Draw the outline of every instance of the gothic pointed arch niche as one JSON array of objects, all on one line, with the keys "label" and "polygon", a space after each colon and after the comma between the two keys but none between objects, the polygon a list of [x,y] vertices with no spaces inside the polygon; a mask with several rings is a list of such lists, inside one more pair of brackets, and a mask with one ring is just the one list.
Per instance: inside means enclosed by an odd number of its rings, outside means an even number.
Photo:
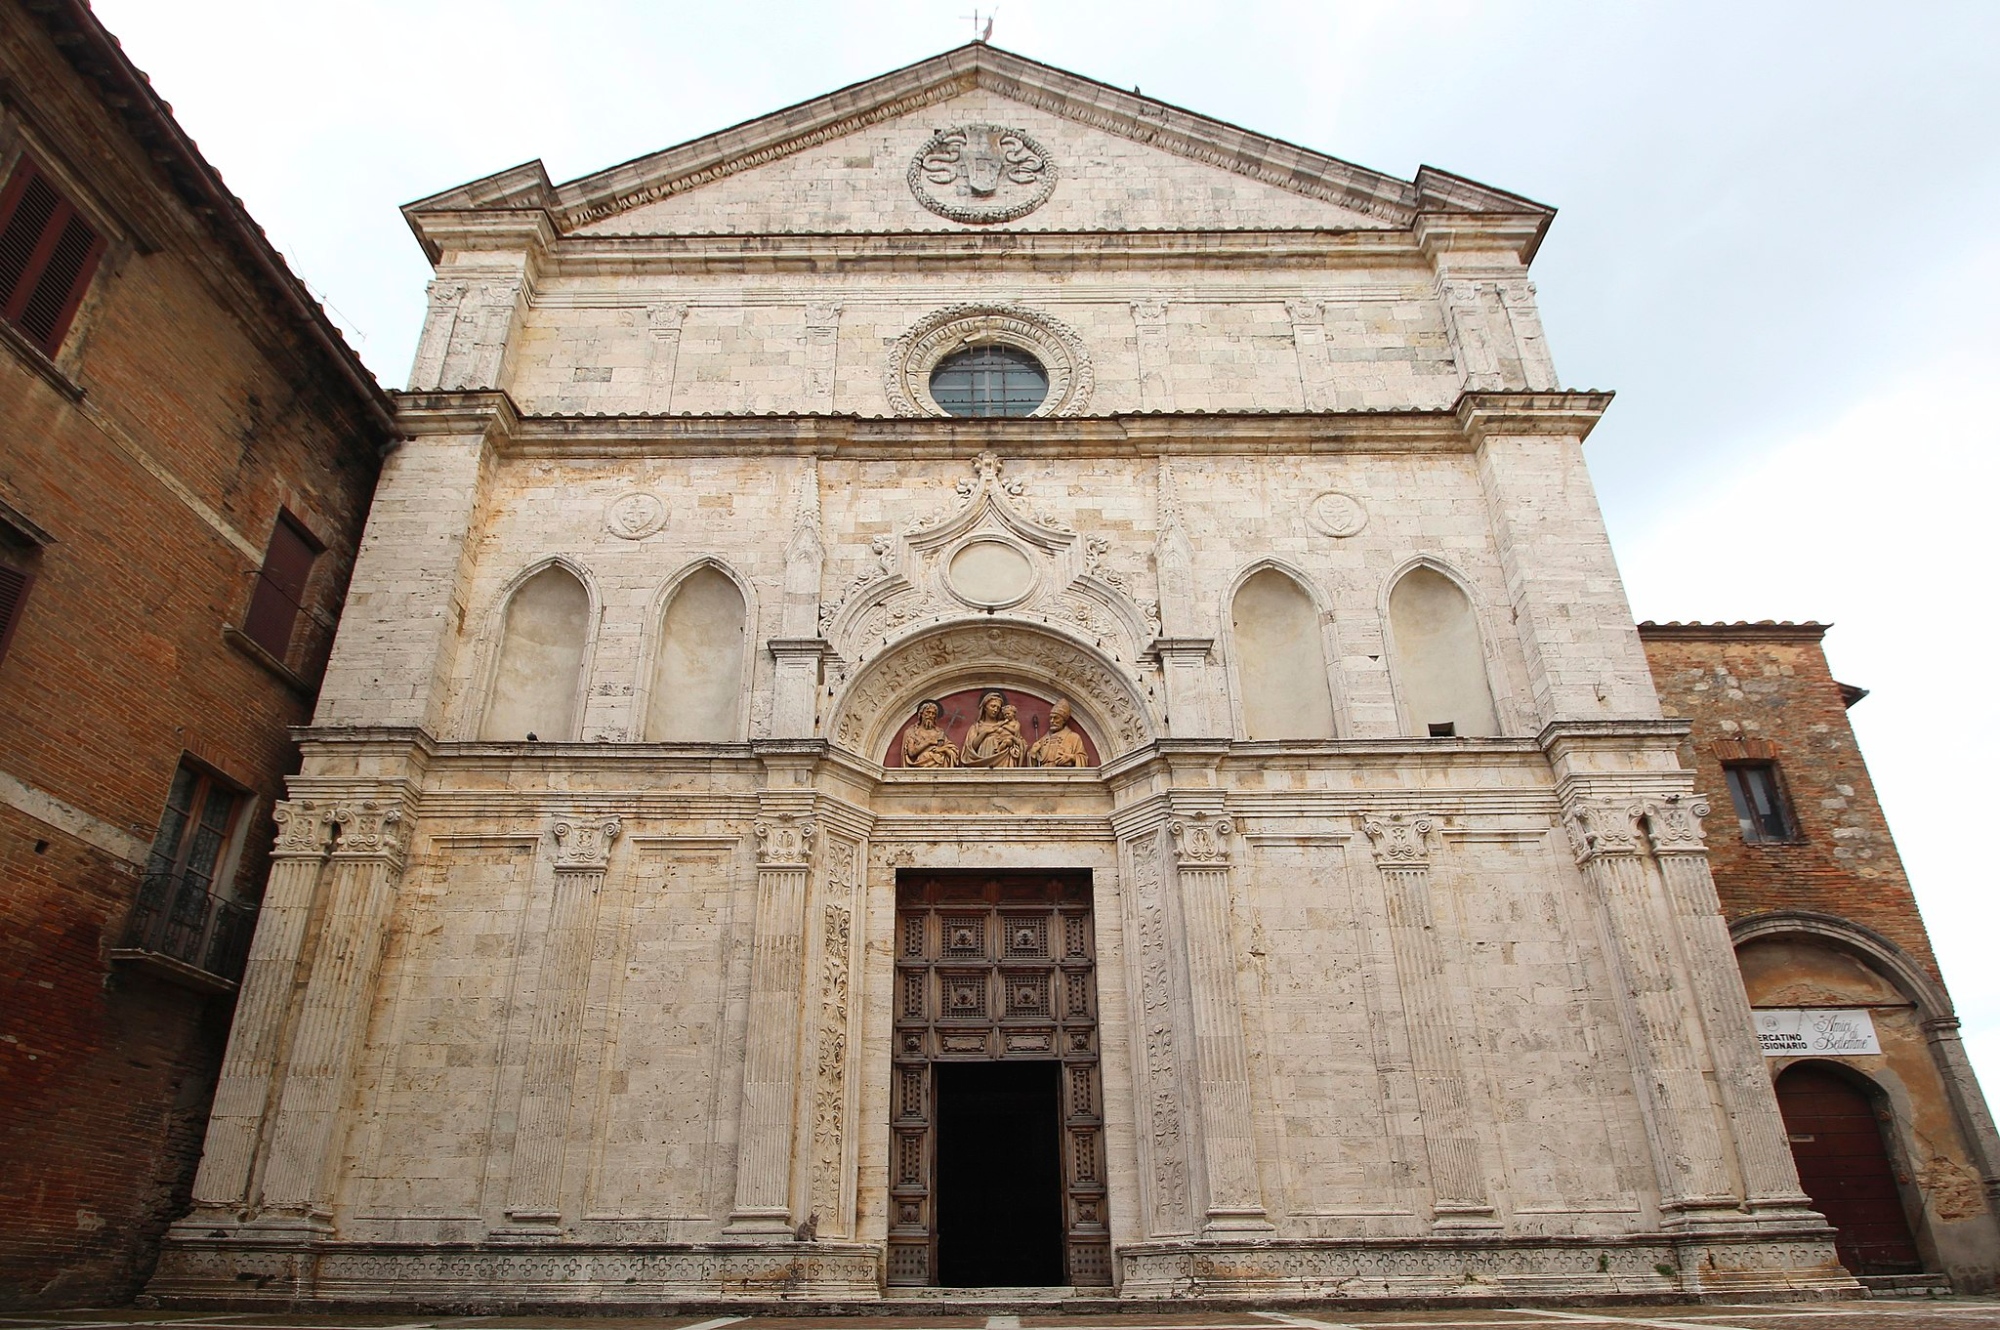
[{"label": "gothic pointed arch niche", "polygon": [[684,568],[666,584],[652,614],[650,646],[642,671],[643,703],[641,734],[649,742],[740,742],[745,736],[745,704],[749,691],[752,599],[747,586],[722,562],[707,557]]},{"label": "gothic pointed arch niche", "polygon": [[1233,587],[1225,608],[1230,631],[1230,661],[1242,734],[1250,740],[1330,739],[1338,734],[1319,599],[1302,573],[1266,559],[1245,570]]},{"label": "gothic pointed arch niche", "polygon": [[596,599],[581,568],[558,556],[525,569],[501,597],[497,618],[497,641],[482,704],[479,738],[489,741],[563,741],[575,738],[581,715],[585,666],[596,616]]},{"label": "gothic pointed arch niche", "polygon": [[876,761],[921,700],[972,688],[1018,689],[1042,698],[1068,700],[1077,721],[1094,741],[1099,756],[1106,762],[1149,743],[1158,734],[1156,721],[1136,683],[1095,647],[1045,626],[993,615],[918,630],[866,660],[827,711],[826,734],[839,747]]},{"label": "gothic pointed arch niche", "polygon": [[1502,734],[1495,690],[1489,669],[1479,612],[1463,578],[1438,560],[1421,556],[1397,571],[1388,582],[1382,609],[1392,677],[1404,733],[1416,737],[1493,737]]}]

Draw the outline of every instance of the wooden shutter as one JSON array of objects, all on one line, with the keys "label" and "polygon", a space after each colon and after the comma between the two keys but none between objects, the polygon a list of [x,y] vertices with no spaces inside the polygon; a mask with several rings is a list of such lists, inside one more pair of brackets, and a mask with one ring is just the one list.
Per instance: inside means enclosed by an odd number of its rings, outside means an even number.
[{"label": "wooden shutter", "polygon": [[4,660],[34,580],[34,574],[9,565],[0,564],[0,660]]},{"label": "wooden shutter", "polygon": [[293,627],[302,605],[311,567],[322,547],[287,513],[281,513],[272,534],[245,623],[245,633],[274,657],[283,661],[289,648]]},{"label": "wooden shutter", "polygon": [[24,158],[0,201],[0,315],[16,326],[45,353],[53,356],[59,348],[104,249],[103,239],[31,163]]}]

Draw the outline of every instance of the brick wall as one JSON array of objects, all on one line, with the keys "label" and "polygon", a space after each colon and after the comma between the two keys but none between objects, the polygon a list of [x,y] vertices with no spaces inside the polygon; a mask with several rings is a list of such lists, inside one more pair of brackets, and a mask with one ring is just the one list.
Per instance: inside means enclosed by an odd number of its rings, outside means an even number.
[{"label": "brick wall", "polygon": [[[1851,919],[1892,939],[1937,978],[1937,967],[1917,906],[1849,721],[1842,687],[1830,674],[1821,645],[1824,624],[1647,624],[1639,629],[1665,714],[1693,722],[1692,738],[1682,749],[1682,763],[1698,772],[1697,788],[1708,795],[1713,810],[1707,824],[1710,857],[1724,913],[1732,920],[1777,909],[1815,911]],[[1800,835],[1791,843],[1747,843],[1739,831],[1715,744],[1761,739],[1776,745],[1776,761]]]},{"label": "brick wall", "polygon": [[[253,796],[233,885],[252,897],[263,880],[272,805],[298,760],[286,727],[307,722],[377,472],[381,432],[366,423],[367,402],[260,288],[212,221],[201,218],[63,53],[78,49],[99,70],[120,58],[85,39],[59,48],[46,28],[67,10],[0,4],[0,174],[29,150],[107,232],[107,255],[54,362],[0,340],[0,500],[52,539],[26,558],[37,576],[0,672],[0,1130],[0,1306],[100,1303],[129,1298],[149,1273],[163,1227],[186,1206],[232,1002],[113,960],[170,782],[184,753],[197,757]],[[287,659],[291,680],[225,639],[225,625],[242,625],[264,548],[281,508],[293,512],[325,543]]]}]

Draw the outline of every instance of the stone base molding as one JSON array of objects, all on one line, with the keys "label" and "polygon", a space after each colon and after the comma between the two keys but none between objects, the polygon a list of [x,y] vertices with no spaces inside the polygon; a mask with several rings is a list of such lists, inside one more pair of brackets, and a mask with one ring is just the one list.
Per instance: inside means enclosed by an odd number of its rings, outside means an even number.
[{"label": "stone base molding", "polygon": [[1656,1235],[1611,1239],[1509,1238],[1474,1236],[1392,1240],[1273,1240],[1254,1244],[1194,1241],[1144,1244],[1119,1248],[1123,1298],[1134,1300],[1224,1297],[1513,1302],[1521,1299],[1662,1300],[1709,1296],[1802,1299],[1864,1297],[1861,1287],[1835,1260],[1830,1231],[1782,1236],[1767,1233],[1752,1241],[1687,1241]]},{"label": "stone base molding", "polygon": [[843,1243],[578,1244],[321,1243],[298,1247],[259,1244],[254,1237],[205,1238],[177,1235],[168,1242],[147,1294],[167,1304],[315,1307],[377,1306],[471,1313],[521,1312],[538,1308],[652,1307],[683,1302],[836,1302],[879,1298],[882,1249],[879,1245]]},{"label": "stone base molding", "polygon": [[[882,1246],[866,1243],[545,1244],[265,1243],[240,1232],[232,1238],[178,1234],[169,1241],[148,1294],[167,1305],[317,1308],[372,1307],[468,1313],[775,1303],[830,1309],[835,1304],[881,1299]],[[1641,1235],[1620,1239],[1466,1237],[1368,1240],[1181,1241],[1130,1245],[1117,1250],[1124,1280],[1116,1296],[1131,1301],[1289,1297],[1348,1300],[1492,1301],[1558,1298],[1638,1301],[1680,1298],[1824,1299],[1863,1296],[1860,1286],[1836,1262],[1829,1234],[1802,1231],[1738,1241]]]}]

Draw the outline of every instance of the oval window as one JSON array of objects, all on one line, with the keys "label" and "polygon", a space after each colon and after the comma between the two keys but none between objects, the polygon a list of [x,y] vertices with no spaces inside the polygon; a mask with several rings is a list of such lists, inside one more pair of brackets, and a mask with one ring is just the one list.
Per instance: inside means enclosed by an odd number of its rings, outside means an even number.
[{"label": "oval window", "polygon": [[932,398],[947,414],[964,417],[1029,416],[1048,398],[1049,378],[1043,366],[1030,354],[1015,347],[988,344],[953,353],[940,361],[931,373],[929,387]]}]

